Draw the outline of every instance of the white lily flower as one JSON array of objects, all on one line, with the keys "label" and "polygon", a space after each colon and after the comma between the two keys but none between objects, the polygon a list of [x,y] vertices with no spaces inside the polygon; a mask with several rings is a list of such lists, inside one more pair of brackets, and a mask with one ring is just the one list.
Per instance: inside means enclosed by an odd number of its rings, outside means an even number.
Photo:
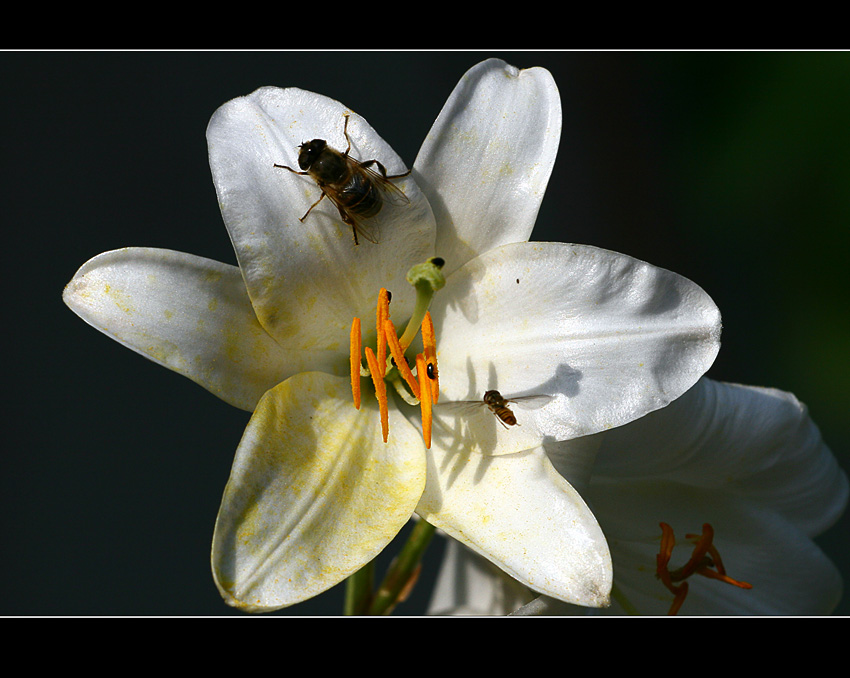
[{"label": "white lily flower", "polygon": [[[624,427],[580,440],[584,446],[598,444],[597,459],[589,483],[586,469],[571,469],[568,456],[554,458],[555,465],[581,487],[610,544],[614,568],[614,601],[604,614],[697,615],[828,615],[840,601],[843,583],[837,569],[812,540],[836,522],[848,503],[848,480],[803,405],[792,394],[778,390],[723,383],[705,378],[674,403]],[[453,548],[441,574],[432,607],[433,611],[490,614],[574,614],[582,610],[545,597],[536,598],[530,591],[487,570],[472,555]],[[685,579],[672,582],[680,597],[664,586],[657,559],[662,550],[662,523],[668,526],[677,543],[665,568],[668,573],[687,565],[697,540],[684,540],[685,533],[702,534],[705,523],[711,525],[713,547],[729,580],[719,579],[715,555]]]},{"label": "white lily flower", "polygon": [[[543,69],[518,70],[494,59],[472,68],[456,88],[423,145],[410,177],[392,180],[406,194],[406,205],[387,204],[369,223],[377,241],[354,244],[351,231],[329,199],[313,207],[322,194],[314,179],[275,166],[295,167],[299,144],[319,138],[360,160],[378,159],[392,176],[405,173],[402,161],[362,118],[332,99],[298,89],[263,88],[223,105],[212,117],[207,132],[211,167],[222,213],[237,255],[238,268],[173,251],[134,248],[104,253],[84,265],[65,290],[65,302],[87,322],[139,353],[190,378],[233,405],[254,412],[237,451],[216,524],[211,561],[216,582],[227,603],[252,611],[272,610],[300,602],[340,582],[376,557],[415,512],[536,591],[579,605],[608,605],[612,566],[607,544],[587,504],[550,463],[546,448],[630,422],[675,400],[695,383],[713,361],[719,346],[720,316],[712,300],[691,281],[625,256],[586,246],[528,242],[560,137],[560,98],[550,75]],[[364,344],[382,357],[384,321],[409,323],[402,344],[433,318],[433,339],[423,338],[422,362],[405,398],[383,397],[382,361],[371,362],[371,380],[348,376],[360,366],[358,319],[376,318],[376,306],[384,316],[374,327],[364,320]],[[491,388],[508,396],[547,395],[547,404],[535,410],[515,409],[520,425],[507,428],[483,406],[468,416],[445,403],[480,399]],[[424,292],[406,280],[411,268],[436,256],[444,260],[442,289]],[[438,362],[439,397],[425,397]],[[408,404],[420,384],[421,410]],[[359,410],[351,403],[361,385],[364,392]],[[392,293],[392,303],[378,302],[382,288]]]}]

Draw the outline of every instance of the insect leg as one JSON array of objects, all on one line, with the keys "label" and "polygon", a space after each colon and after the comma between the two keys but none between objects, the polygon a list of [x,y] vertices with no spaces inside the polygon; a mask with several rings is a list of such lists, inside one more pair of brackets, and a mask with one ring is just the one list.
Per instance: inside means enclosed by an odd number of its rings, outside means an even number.
[{"label": "insect leg", "polygon": [[337,208],[340,215],[341,220],[346,224],[351,226],[353,231],[354,241],[355,246],[359,245],[359,242],[357,234],[357,226],[356,222],[352,216],[344,210],[341,206],[337,205]]},{"label": "insect leg", "polygon": [[325,196],[326,195],[324,191],[323,191],[320,197],[316,202],[312,204],[305,214],[300,218],[300,221],[303,222],[314,207],[320,203]]},{"label": "insect leg", "polygon": [[401,174],[393,175],[388,176],[385,168],[381,162],[375,159],[370,160],[366,161],[360,163],[362,167],[366,168],[373,164],[377,165],[380,172],[384,179],[392,179],[405,177],[412,173],[410,169],[405,172]]},{"label": "insect leg", "polygon": [[509,427],[495,412],[493,413],[499,423],[508,431]]},{"label": "insect leg", "polygon": [[345,120],[344,127],[344,135],[348,145],[343,155],[347,157],[351,148],[351,141],[349,136],[347,132],[347,128],[349,120],[349,114],[345,112],[344,116]]},{"label": "insect leg", "polygon": [[287,166],[276,164],[272,165],[276,168],[280,168],[288,170],[293,173],[300,175],[308,175],[309,173],[305,171],[297,171]]}]

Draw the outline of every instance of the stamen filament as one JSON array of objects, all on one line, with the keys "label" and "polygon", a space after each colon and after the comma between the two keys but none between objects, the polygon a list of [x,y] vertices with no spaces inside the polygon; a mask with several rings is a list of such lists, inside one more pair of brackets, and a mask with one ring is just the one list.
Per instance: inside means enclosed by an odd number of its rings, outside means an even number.
[{"label": "stamen filament", "polygon": [[383,441],[386,443],[388,439],[388,403],[385,380],[380,375],[377,359],[371,347],[365,347],[365,354],[375,388],[376,396],[379,404]]},{"label": "stamen filament", "polygon": [[[418,406],[420,403],[419,399],[411,394],[408,386],[403,385],[401,377],[396,374],[396,377],[389,380],[396,392],[404,402],[411,406]],[[416,385],[418,390],[418,381]]]},{"label": "stamen filament", "polygon": [[420,390],[418,381],[414,376],[405,358],[397,336],[395,328],[391,320],[387,318],[384,323],[384,333],[397,369],[408,385],[416,398],[419,399],[420,395]]},{"label": "stamen filament", "polygon": [[689,587],[687,582],[683,582],[680,586],[676,588],[674,600],[668,612],[668,616],[675,616],[682,606],[687,596]]},{"label": "stamen filament", "polygon": [[352,392],[355,408],[359,410],[361,403],[360,377],[361,335],[361,324],[359,318],[354,318],[352,324],[350,339],[350,375]]},{"label": "stamen filament", "polygon": [[717,549],[712,545],[709,546],[708,552],[712,559],[717,572],[725,576],[726,571],[721,559],[720,555]]},{"label": "stamen filament", "polygon": [[703,533],[697,542],[691,557],[684,567],[677,571],[675,578],[679,580],[685,579],[693,574],[703,564],[708,549],[712,542],[714,534],[713,529],[710,524],[706,523],[703,526]]},{"label": "stamen filament", "polygon": [[416,355],[417,376],[419,381],[421,414],[423,429],[423,438],[425,442],[426,448],[430,449],[431,443],[432,413],[431,387],[430,380],[427,374],[426,364],[424,354],[421,353]]}]

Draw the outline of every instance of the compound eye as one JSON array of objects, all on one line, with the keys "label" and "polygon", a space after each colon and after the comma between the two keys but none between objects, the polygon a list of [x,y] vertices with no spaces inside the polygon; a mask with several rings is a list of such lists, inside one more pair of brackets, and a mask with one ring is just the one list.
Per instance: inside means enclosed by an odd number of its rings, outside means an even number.
[{"label": "compound eye", "polygon": [[301,145],[298,160],[301,170],[308,170],[318,158],[327,145],[325,141],[320,139],[315,139]]}]

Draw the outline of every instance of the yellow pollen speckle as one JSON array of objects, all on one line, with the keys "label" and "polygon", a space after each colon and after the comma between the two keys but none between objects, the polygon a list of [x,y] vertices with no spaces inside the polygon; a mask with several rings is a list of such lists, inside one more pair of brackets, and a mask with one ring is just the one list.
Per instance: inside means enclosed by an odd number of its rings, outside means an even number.
[{"label": "yellow pollen speckle", "polygon": [[114,288],[107,283],[104,284],[104,294],[108,297],[122,310],[127,313],[132,313],[133,309],[130,304],[130,299],[128,295],[122,291]]}]

